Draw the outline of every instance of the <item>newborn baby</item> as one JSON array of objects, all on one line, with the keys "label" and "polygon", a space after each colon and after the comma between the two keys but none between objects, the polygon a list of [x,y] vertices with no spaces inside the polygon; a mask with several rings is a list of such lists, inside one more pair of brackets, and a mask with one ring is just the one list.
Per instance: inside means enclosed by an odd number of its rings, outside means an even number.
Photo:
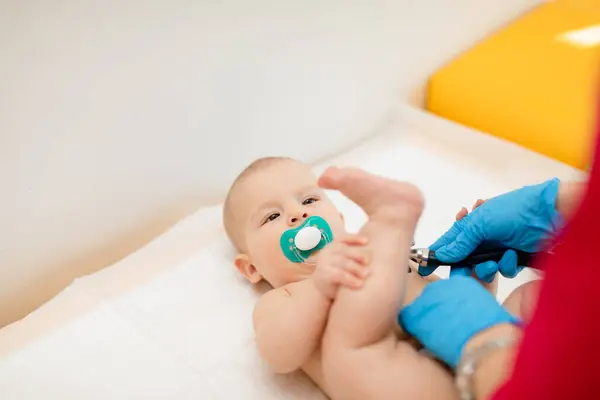
[{"label": "newborn baby", "polygon": [[[372,175],[360,170],[329,168],[318,181],[309,166],[289,158],[264,158],[256,161],[241,173],[230,189],[224,207],[224,225],[229,237],[239,253],[234,262],[237,269],[251,284],[264,280],[274,288],[261,297],[254,309],[253,321],[259,353],[276,373],[288,373],[301,368],[333,399],[366,399],[419,398],[435,399],[458,398],[451,374],[437,362],[420,354],[405,334],[398,336],[397,316],[402,307],[415,299],[427,284],[427,279],[407,270],[410,247],[416,225],[423,208],[423,197],[415,186]],[[309,217],[322,217],[331,229],[333,241],[301,262],[290,260],[283,252],[280,240],[285,231],[300,227]],[[339,190],[363,209],[370,218],[357,235],[345,233],[343,217],[325,194],[323,189]]]}]

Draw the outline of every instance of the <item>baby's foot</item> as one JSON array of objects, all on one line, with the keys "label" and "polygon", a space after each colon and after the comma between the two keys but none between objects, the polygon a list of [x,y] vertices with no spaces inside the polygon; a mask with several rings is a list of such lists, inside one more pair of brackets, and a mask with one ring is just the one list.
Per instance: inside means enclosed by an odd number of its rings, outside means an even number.
[{"label": "baby's foot", "polygon": [[343,168],[329,167],[319,179],[319,185],[326,189],[338,190],[362,208],[371,220],[375,220],[392,224],[407,223],[414,227],[423,211],[424,201],[422,194],[418,188],[411,184],[397,181],[374,175],[362,170],[354,168]]}]

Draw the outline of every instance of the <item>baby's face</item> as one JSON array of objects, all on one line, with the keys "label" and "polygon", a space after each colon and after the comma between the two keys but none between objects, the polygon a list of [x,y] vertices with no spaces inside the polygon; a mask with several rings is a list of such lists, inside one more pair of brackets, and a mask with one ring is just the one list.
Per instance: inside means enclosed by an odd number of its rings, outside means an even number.
[{"label": "baby's face", "polygon": [[241,184],[236,206],[236,213],[239,217],[240,230],[245,246],[246,255],[252,265],[260,275],[275,287],[298,281],[311,275],[314,270],[314,252],[308,263],[293,263],[285,257],[280,246],[280,239],[283,232],[301,225],[309,216],[320,216],[328,222],[334,236],[344,234],[344,223],[341,215],[323,191],[318,187],[316,178],[308,166],[294,160],[285,160],[266,167],[250,175]]}]

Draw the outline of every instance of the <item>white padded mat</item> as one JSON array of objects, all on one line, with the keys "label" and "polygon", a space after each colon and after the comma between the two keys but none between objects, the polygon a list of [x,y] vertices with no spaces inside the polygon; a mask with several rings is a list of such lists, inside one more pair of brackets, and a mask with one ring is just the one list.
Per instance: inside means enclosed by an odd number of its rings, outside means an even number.
[{"label": "white padded mat", "polygon": [[[93,275],[79,279],[54,299],[26,318],[0,331],[0,396],[3,400],[28,399],[325,399],[324,395],[301,373],[277,378],[261,363],[254,348],[250,314],[258,293],[238,276],[231,264],[232,254],[220,226],[220,207],[199,210],[129,258]],[[438,121],[420,126],[413,117],[411,127],[396,124],[358,148],[323,164],[355,165],[376,173],[418,183],[426,195],[427,207],[415,237],[418,246],[427,246],[449,226],[460,206],[471,206],[475,200],[554,176],[569,178],[579,175],[572,169],[501,141]],[[349,230],[356,230],[364,221],[363,213],[347,200],[334,193],[335,200],[346,217]],[[501,282],[499,297],[503,298],[518,284],[532,278],[532,273],[526,270],[517,280]]]}]

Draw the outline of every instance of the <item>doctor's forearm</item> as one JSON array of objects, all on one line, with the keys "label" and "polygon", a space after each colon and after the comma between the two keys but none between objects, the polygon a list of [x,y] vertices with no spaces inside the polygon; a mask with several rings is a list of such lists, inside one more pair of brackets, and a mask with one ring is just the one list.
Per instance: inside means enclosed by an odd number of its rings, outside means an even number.
[{"label": "doctor's forearm", "polygon": [[521,335],[520,329],[512,325],[498,325],[478,334],[467,343],[465,350],[475,348],[490,340],[499,339],[510,337],[515,339],[515,344],[512,346],[499,348],[480,360],[473,376],[472,385],[472,392],[477,400],[490,399],[500,386],[507,380],[511,373],[518,343]]}]

